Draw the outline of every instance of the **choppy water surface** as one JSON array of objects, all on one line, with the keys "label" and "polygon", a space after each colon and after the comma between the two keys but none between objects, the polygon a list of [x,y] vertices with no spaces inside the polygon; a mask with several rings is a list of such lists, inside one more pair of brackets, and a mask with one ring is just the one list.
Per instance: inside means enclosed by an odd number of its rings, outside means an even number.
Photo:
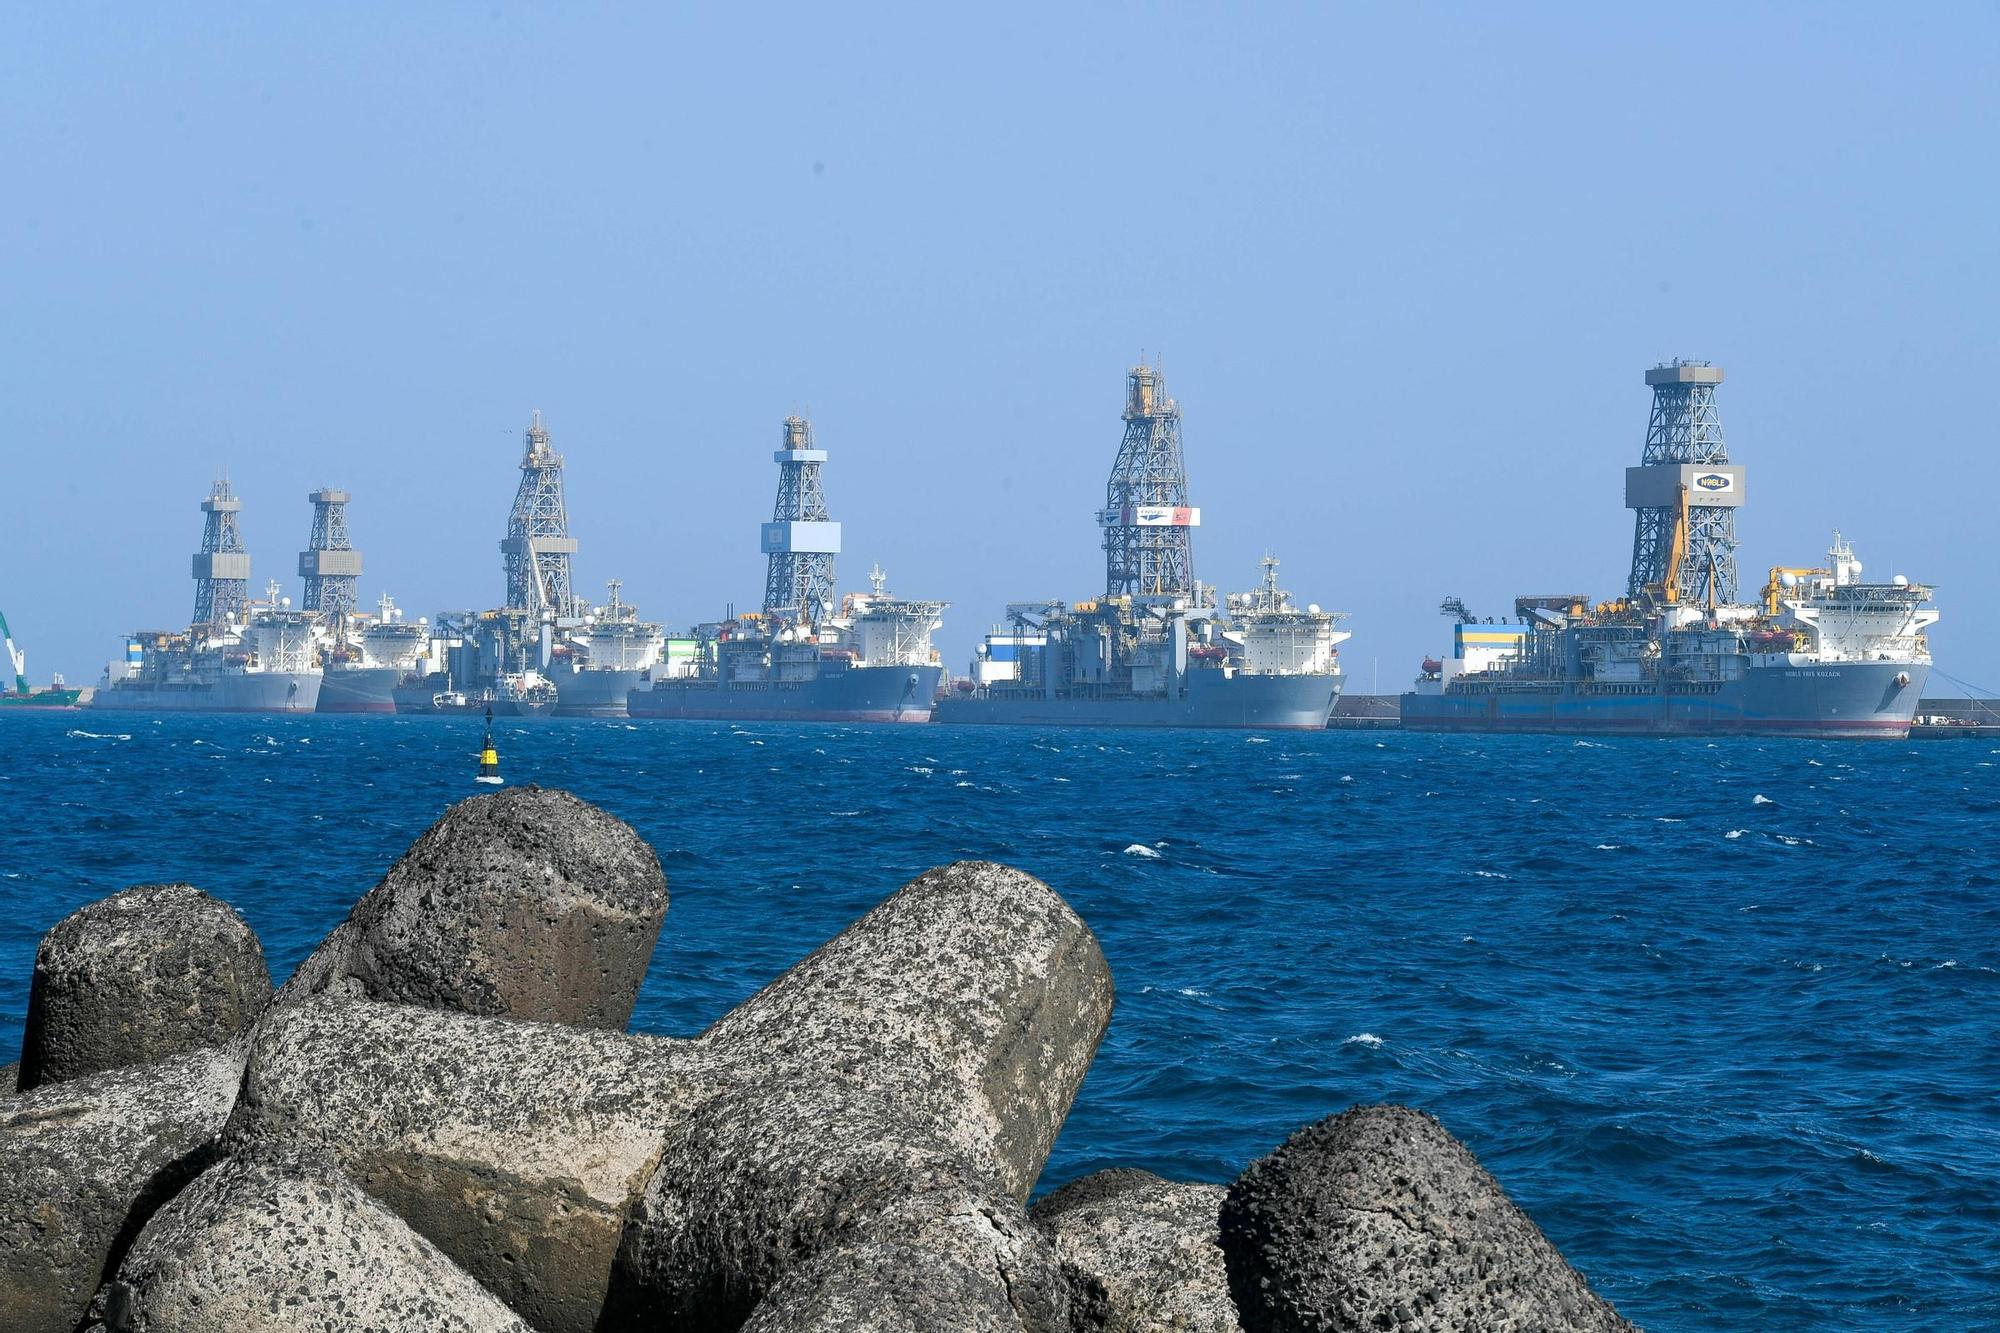
[{"label": "choppy water surface", "polygon": [[[1655,742],[1341,734],[1272,736],[554,722],[502,725],[498,737],[510,779],[570,787],[631,821],[661,852],[674,899],[636,1021],[647,1030],[692,1035],[921,869],[960,857],[1005,859],[1047,879],[1099,932],[1120,988],[1115,1020],[1044,1177],[1045,1187],[1111,1163],[1224,1181],[1303,1122],[1361,1101],[1400,1100],[1432,1111],[1465,1140],[1602,1292],[1650,1329],[2000,1325],[2000,793],[2000,752],[1982,743]],[[0,721],[0,1051],[17,1050],[37,937],[82,902],[134,882],[185,877],[237,905],[257,930],[280,980],[447,803],[468,795],[478,726],[429,719],[149,720],[85,714]]]}]

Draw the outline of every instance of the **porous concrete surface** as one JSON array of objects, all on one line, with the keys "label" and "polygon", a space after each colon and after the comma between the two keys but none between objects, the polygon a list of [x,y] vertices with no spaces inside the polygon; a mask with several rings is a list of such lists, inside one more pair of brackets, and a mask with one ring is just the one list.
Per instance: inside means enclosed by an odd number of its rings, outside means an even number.
[{"label": "porous concrete surface", "polygon": [[427,1241],[361,1191],[325,1157],[291,1148],[233,1155],[211,1167],[150,1219],[96,1302],[94,1333],[419,1333],[533,1333],[522,1320]]},{"label": "porous concrete surface", "polygon": [[626,1216],[656,1167],[665,1135],[717,1087],[712,1060],[694,1043],[555,1025],[466,1016],[425,1008],[318,998],[275,1008],[258,1026],[239,1107],[227,1133],[229,1147],[281,1141],[323,1148],[352,1180],[427,1238],[543,1333],[593,1329],[604,1299]]},{"label": "porous concrete surface", "polygon": [[1227,1189],[1219,1185],[1168,1181],[1150,1172],[1116,1167],[1081,1178],[1039,1200],[1029,1214],[1053,1245],[1071,1296],[1073,1327],[1080,1333],[1145,1333],[1150,1330],[1184,1330],[1188,1333],[1240,1333],[1241,1323],[1231,1292],[1220,1237],[1219,1213]]},{"label": "porous concrete surface", "polygon": [[913,1121],[928,1114],[970,1162],[990,1162],[1016,1200],[1026,1200],[1108,1023],[1113,1005],[1113,981],[1096,937],[1059,895],[1031,875],[992,862],[962,862],[927,871],[709,1029],[703,1041],[745,1071],[745,1082],[838,1082],[894,1100]]},{"label": "porous concrete surface", "polygon": [[76,1327],[109,1267],[151,1213],[207,1165],[235,1098],[242,1070],[239,1051],[226,1047],[197,1050],[151,1066],[111,1070],[0,1099],[0,1333],[45,1333]]},{"label": "porous concrete surface", "polygon": [[413,845],[279,991],[280,1004],[327,992],[476,1014],[539,1020],[621,1031],[627,1027],[668,907],[668,891],[656,854],[628,824],[566,792],[525,785],[456,804]]},{"label": "porous concrete surface", "polygon": [[1432,1116],[1401,1106],[1366,1106],[1312,1124],[1246,1170],[1230,1188],[1221,1217],[1232,1288],[1249,1331],[1397,1330],[1401,1333],[1445,1333],[1452,1330],[1570,1330],[1588,1333],[1632,1328],[1565,1260],[1474,1157]]},{"label": "porous concrete surface", "polygon": [[256,936],[232,908],[189,884],[139,885],[82,907],[49,930],[38,948],[30,993],[18,1085],[21,1091],[106,1070],[151,1063],[230,1039],[247,1026],[271,999],[271,980]]},{"label": "porous concrete surface", "polygon": [[854,1238],[894,1205],[942,1191],[974,1199],[1002,1195],[996,1179],[963,1161],[952,1144],[921,1124],[913,1124],[883,1097],[817,1081],[777,1085],[755,1084],[718,1097],[701,1107],[667,1137],[661,1160],[627,1231],[620,1264],[622,1291],[613,1306],[643,1309],[687,1330],[735,1329],[774,1284],[793,1268]]},{"label": "porous concrete surface", "polygon": [[1013,1200],[941,1188],[907,1196],[856,1226],[847,1240],[792,1270],[765,1296],[742,1327],[746,1333],[837,1333],[975,1330],[979,1333],[1063,1333],[1071,1326],[1066,1297],[1052,1250]]}]

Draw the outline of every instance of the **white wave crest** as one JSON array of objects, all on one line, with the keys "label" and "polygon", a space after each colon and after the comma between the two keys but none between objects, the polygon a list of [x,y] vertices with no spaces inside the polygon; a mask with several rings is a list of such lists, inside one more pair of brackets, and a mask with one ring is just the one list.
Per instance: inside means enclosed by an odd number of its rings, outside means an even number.
[{"label": "white wave crest", "polygon": [[1162,853],[1155,849],[1141,844],[1135,843],[1128,846],[1123,850],[1123,854],[1145,858],[1156,859],[1161,857]]},{"label": "white wave crest", "polygon": [[1384,1045],[1384,1040],[1376,1034],[1364,1032],[1347,1037],[1341,1045],[1358,1045],[1370,1048],[1379,1048]]},{"label": "white wave crest", "polygon": [[70,729],[65,734],[71,738],[128,741],[132,739],[131,734],[115,733],[96,733],[80,729]]},{"label": "white wave crest", "polygon": [[1753,796],[1752,805],[1770,805],[1775,804],[1773,799],[1760,793]]}]

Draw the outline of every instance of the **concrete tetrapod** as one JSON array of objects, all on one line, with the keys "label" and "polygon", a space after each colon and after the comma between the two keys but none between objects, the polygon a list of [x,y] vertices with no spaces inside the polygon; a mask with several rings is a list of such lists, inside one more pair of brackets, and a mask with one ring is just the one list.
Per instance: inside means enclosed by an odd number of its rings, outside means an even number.
[{"label": "concrete tetrapod", "polygon": [[927,872],[901,889],[709,1029],[701,1040],[751,1080],[763,1082],[838,1082],[893,1101],[907,1120],[934,1128],[978,1169],[988,1165],[1015,1200],[1025,1202],[1109,1022],[1114,995],[1110,971],[1093,933],[1055,891],[1026,873],[989,862],[960,862]]},{"label": "concrete tetrapod", "polygon": [[1242,1325],[1229,1288],[1228,1270],[1220,1241],[1219,1213],[1226,1191],[1221,1185],[1173,1182],[1139,1169],[1113,1168],[1076,1180],[1038,1201],[1029,1215],[1052,1241],[1070,1292],[1074,1327],[1081,1333],[1140,1333],[1155,1329],[1185,1330],[1189,1333],[1238,1333]]},{"label": "concrete tetrapod", "polygon": [[53,927],[39,944],[33,975],[18,1083],[21,1091],[110,1069],[147,1064],[229,1040],[250,1023],[271,998],[271,983],[258,940],[231,907],[188,884],[151,884],[127,889],[79,909]]},{"label": "concrete tetrapod", "polygon": [[629,825],[566,792],[528,786],[468,799],[454,806],[406,852],[278,992],[279,1004],[322,993],[622,1031],[629,1021],[668,906],[667,886],[656,855]]},{"label": "concrete tetrapod", "polygon": [[1222,1213],[1223,1238],[1235,1298],[1251,1333],[1332,1330],[1571,1330],[1580,1333],[1621,1333],[1632,1328],[1569,1264],[1460,1142],[1428,1114],[1398,1106],[1366,1106],[1312,1124],[1246,1170],[1230,1188]]},{"label": "concrete tetrapod", "polygon": [[[629,1231],[610,1313],[621,1318],[643,1312],[690,1333],[733,1331],[790,1272],[836,1250],[934,1242],[940,1274],[965,1269],[977,1275],[973,1309],[996,1300],[1018,1327],[1050,1331],[1064,1325],[1054,1256],[991,1171],[968,1164],[936,1131],[910,1121],[881,1097],[832,1083],[752,1084],[707,1102],[671,1135]],[[935,1304],[965,1285],[954,1277],[925,1298]]]},{"label": "concrete tetrapod", "polygon": [[711,1059],[696,1043],[547,1024],[465,1016],[419,1007],[320,999],[275,1008],[258,1026],[239,1106],[225,1138],[228,1148],[289,1142],[325,1150],[353,1181],[410,1225],[543,1333],[582,1333],[596,1327],[628,1213],[657,1165],[663,1137],[717,1087]]},{"label": "concrete tetrapod", "polygon": [[794,1269],[765,1296],[742,1327],[745,1333],[1018,1333],[1060,1333],[1069,1326],[1064,1291],[1047,1244],[1013,1201],[941,1191],[917,1196],[857,1227],[853,1237]]},{"label": "concrete tetrapod", "polygon": [[0,1301],[0,1333],[46,1333],[75,1327],[120,1251],[147,1216],[211,1160],[216,1139],[229,1116],[243,1068],[240,1054],[212,1047],[153,1065],[108,1071],[0,1099]]},{"label": "concrete tetrapod", "polygon": [[97,1303],[100,1321],[89,1333],[349,1333],[534,1333],[528,1325],[409,1227],[358,1189],[326,1159],[287,1149],[229,1157],[204,1172],[146,1224]]}]

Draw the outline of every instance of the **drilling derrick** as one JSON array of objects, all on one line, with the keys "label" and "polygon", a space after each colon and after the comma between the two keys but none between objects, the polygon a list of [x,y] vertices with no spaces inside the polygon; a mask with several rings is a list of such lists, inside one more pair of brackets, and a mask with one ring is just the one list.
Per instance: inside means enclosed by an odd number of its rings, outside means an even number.
[{"label": "drilling derrick", "polygon": [[[1744,468],[1729,463],[1714,393],[1724,377],[1722,369],[1706,362],[1675,360],[1645,372],[1654,396],[1641,466],[1626,469],[1626,506],[1636,511],[1634,545],[1627,592],[1630,597],[1666,590],[1666,600],[1714,605],[1735,602],[1737,591],[1735,512],[1744,498]],[[1676,549],[1680,552],[1678,569],[1672,569]]]},{"label": "drilling derrick", "polygon": [[333,619],[347,616],[357,608],[357,581],[362,572],[362,554],[351,547],[345,513],[350,493],[326,487],[308,494],[314,510],[308,548],[299,555],[299,572],[304,580],[303,610]]},{"label": "drilling derrick", "polygon": [[524,454],[520,463],[521,477],[509,519],[508,534],[501,544],[507,576],[506,607],[546,616],[567,617],[580,613],[571,584],[571,558],[578,544],[569,536],[563,478],[564,459],[550,448],[550,437],[536,411],[526,432]]},{"label": "drilling derrick", "polygon": [[772,521],[762,525],[761,548],[768,558],[764,613],[774,621],[815,627],[832,612],[836,558],[841,546],[841,524],[830,520],[819,474],[827,453],[814,447],[810,423],[795,415],[784,420],[783,446],[772,455],[779,466],[779,481]]},{"label": "drilling derrick", "polygon": [[1098,514],[1107,559],[1106,598],[1128,597],[1151,602],[1195,601],[1199,595],[1192,571],[1191,529],[1199,524],[1199,508],[1189,507],[1187,478],[1182,453],[1179,405],[1167,396],[1160,370],[1142,365],[1129,370],[1124,435],[1108,482],[1105,508]]},{"label": "drilling derrick", "polygon": [[192,574],[197,586],[192,624],[198,626],[219,625],[231,620],[241,620],[245,612],[251,559],[243,545],[238,517],[242,505],[225,477],[214,482],[210,494],[200,504],[205,517],[201,551],[192,558]]}]

